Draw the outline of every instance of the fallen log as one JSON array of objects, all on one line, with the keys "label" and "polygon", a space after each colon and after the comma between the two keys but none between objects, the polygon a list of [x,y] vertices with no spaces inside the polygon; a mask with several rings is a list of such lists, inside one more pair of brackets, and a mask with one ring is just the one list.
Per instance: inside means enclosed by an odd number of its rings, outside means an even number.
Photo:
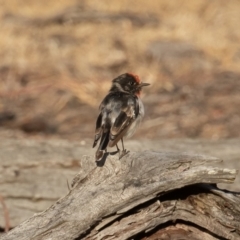
[{"label": "fallen log", "polygon": [[238,171],[211,166],[208,166],[221,161],[217,158],[184,153],[162,153],[146,151],[147,152],[130,153],[119,161],[117,155],[109,155],[96,165],[93,156],[83,156],[80,163],[80,172],[73,178],[72,188],[67,195],[60,199],[49,208],[43,212],[36,214],[0,238],[1,240],[50,239],[147,239],[157,235],[161,239],[181,239],[240,239],[240,198],[238,194],[221,190],[216,187],[216,183],[232,183]]}]

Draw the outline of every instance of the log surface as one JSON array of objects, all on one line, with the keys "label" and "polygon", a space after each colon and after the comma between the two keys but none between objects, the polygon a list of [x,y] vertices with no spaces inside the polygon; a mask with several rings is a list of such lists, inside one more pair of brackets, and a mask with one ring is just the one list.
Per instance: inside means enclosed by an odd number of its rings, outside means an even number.
[{"label": "log surface", "polygon": [[17,239],[21,240],[26,239],[127,239],[132,238],[141,239],[139,234],[153,231],[157,234],[158,227],[165,223],[181,221],[177,224],[173,224],[165,228],[159,229],[158,234],[168,234],[173,231],[178,237],[183,233],[191,239],[198,239],[199,233],[204,234],[205,239],[216,239],[220,237],[228,239],[238,239],[240,230],[239,222],[240,210],[240,199],[237,194],[229,193],[217,189],[213,184],[218,183],[232,183],[236,177],[237,171],[213,166],[221,160],[217,158],[197,154],[181,153],[170,153],[145,151],[136,153],[132,152],[119,161],[117,155],[109,155],[106,160],[96,166],[93,156],[85,156],[78,160],[80,171],[74,178],[72,184],[73,188],[63,197],[42,213],[38,213],[18,226],[0,239],[4,240]]}]

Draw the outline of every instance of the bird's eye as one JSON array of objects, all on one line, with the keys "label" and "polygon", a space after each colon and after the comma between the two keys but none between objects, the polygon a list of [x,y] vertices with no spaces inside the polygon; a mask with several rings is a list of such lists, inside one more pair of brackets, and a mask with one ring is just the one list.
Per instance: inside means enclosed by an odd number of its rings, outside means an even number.
[{"label": "bird's eye", "polygon": [[136,82],[132,81],[130,83],[131,87],[133,85],[135,85],[135,83]]}]

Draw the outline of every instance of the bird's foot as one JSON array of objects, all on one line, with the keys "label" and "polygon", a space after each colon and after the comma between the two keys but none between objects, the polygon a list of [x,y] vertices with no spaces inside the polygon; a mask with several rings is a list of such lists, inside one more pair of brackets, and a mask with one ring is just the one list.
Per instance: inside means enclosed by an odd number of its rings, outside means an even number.
[{"label": "bird's foot", "polygon": [[119,151],[119,160],[123,157],[129,153],[130,152],[125,149],[121,151]]}]

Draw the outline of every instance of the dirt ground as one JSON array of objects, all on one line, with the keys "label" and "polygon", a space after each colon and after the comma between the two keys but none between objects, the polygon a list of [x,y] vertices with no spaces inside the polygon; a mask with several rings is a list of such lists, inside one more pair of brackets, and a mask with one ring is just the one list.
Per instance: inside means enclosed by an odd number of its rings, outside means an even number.
[{"label": "dirt ground", "polygon": [[240,137],[240,115],[239,106],[240,74],[239,70],[240,56],[240,30],[238,26],[240,21],[240,4],[238,0],[226,1],[222,0],[210,1],[205,0],[185,1],[136,1],[83,1],[51,0],[47,1],[13,0],[8,1],[0,0],[0,27],[1,31],[0,50],[0,129],[17,129],[33,136],[54,136],[67,139],[82,140],[92,137],[99,103],[108,90],[113,78],[124,72],[133,72],[139,75],[142,80],[151,84],[142,95],[146,110],[146,116],[141,128],[133,138],[137,139],[141,137],[150,139],[183,138],[195,138],[218,139]]}]

